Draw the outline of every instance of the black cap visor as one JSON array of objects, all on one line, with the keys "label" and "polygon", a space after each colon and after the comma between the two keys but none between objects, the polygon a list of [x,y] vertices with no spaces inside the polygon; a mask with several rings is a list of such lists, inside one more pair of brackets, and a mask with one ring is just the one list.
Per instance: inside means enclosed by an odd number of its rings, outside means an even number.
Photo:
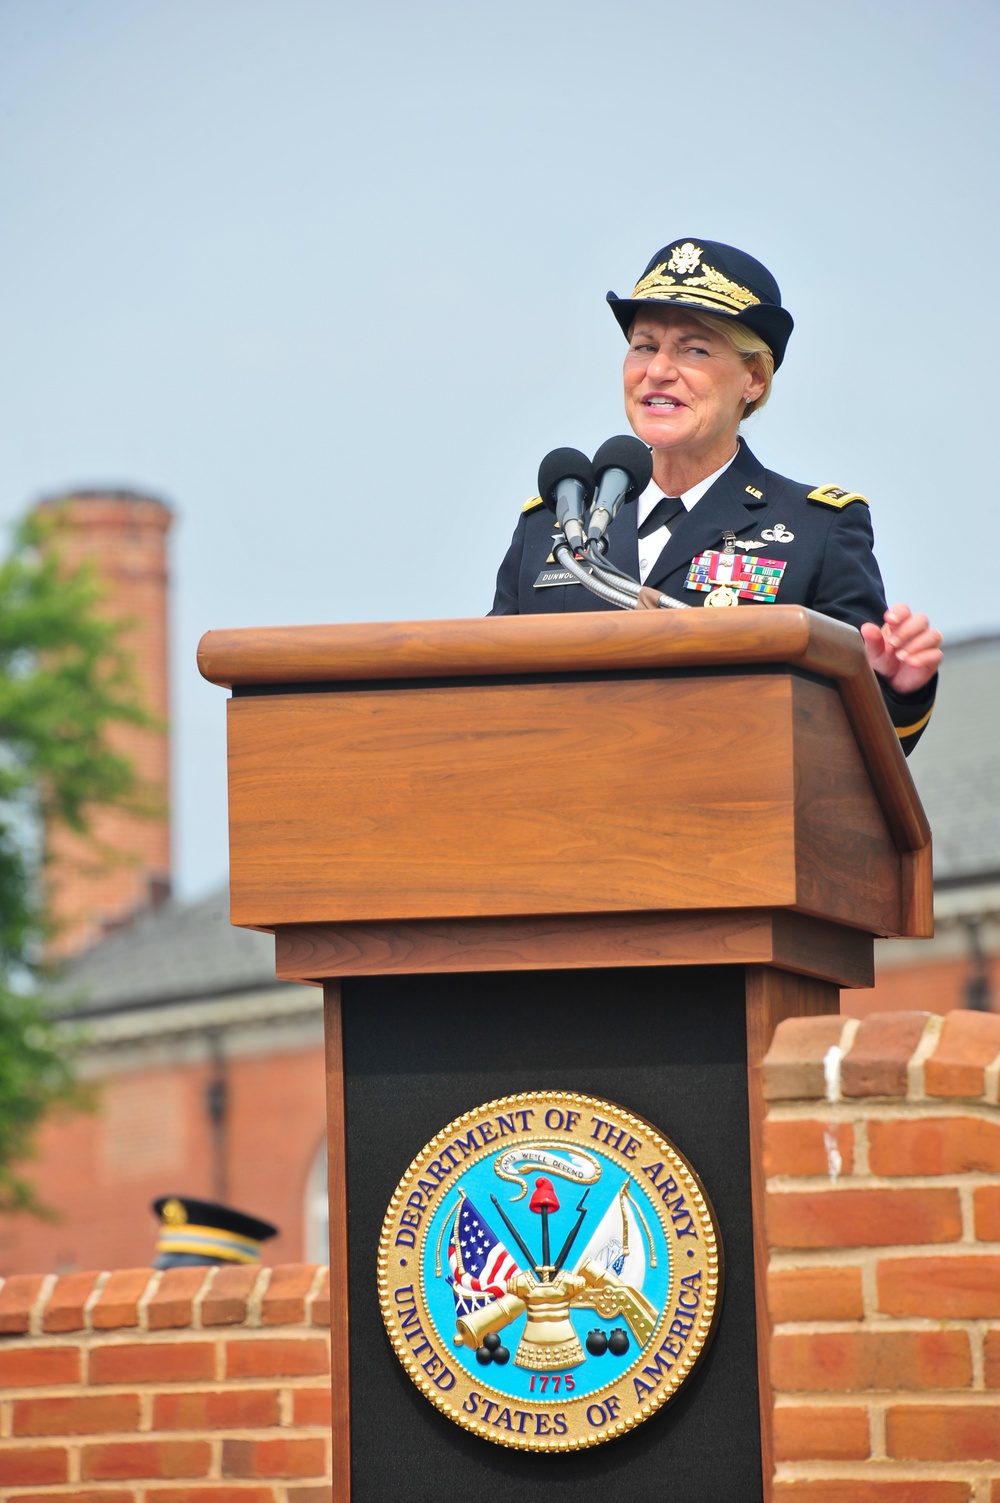
[{"label": "black cap visor", "polygon": [[767,343],[774,356],[775,370],[782,363],[787,343],[794,326],[791,314],[785,308],[764,304],[757,304],[736,314],[698,301],[690,296],[672,298],[662,297],[654,299],[622,299],[609,290],[606,300],[627,339],[634,319],[643,310],[655,315],[671,309],[707,314],[740,322],[753,330]]}]

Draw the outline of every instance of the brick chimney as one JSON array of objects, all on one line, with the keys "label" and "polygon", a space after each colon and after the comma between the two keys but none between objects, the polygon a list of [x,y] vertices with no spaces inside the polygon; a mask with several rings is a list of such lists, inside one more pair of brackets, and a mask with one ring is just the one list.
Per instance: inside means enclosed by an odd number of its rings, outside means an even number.
[{"label": "brick chimney", "polygon": [[117,809],[96,809],[90,818],[91,839],[85,839],[61,826],[46,831],[49,862],[47,873],[49,911],[58,927],[48,952],[55,959],[75,954],[169,896],[171,875],[169,791],[167,598],[166,535],[173,519],[170,507],[155,498],[127,491],[87,490],[47,499],[36,510],[57,519],[58,550],[70,568],[89,561],[103,586],[102,616],[127,623],[122,639],[147,708],[161,724],[152,730],[118,725],[108,734],[116,749],[131,759],[137,778],[162,807],[162,814],[145,818]]}]

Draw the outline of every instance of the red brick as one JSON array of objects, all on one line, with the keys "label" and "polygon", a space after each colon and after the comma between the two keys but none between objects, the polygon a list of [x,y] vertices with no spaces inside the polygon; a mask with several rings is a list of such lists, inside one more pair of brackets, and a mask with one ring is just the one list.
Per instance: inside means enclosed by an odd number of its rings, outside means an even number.
[{"label": "red brick", "polygon": [[202,1302],[201,1309],[202,1325],[213,1326],[231,1324],[242,1324],[246,1317],[248,1300],[262,1272],[260,1265],[245,1265],[219,1266],[211,1285]]},{"label": "red brick", "polygon": [[957,1116],[890,1122],[873,1120],[868,1123],[870,1171],[879,1176],[961,1174],[973,1171],[992,1173],[1000,1172],[1000,1122]]},{"label": "red brick", "polygon": [[972,1319],[1000,1317],[1000,1256],[958,1256],[946,1257],[883,1259],[878,1264],[878,1307],[883,1313],[896,1316],[919,1316],[943,1319]]},{"label": "red brick", "polygon": [[68,1453],[64,1447],[17,1447],[6,1440],[0,1448],[0,1485],[6,1486],[52,1484],[64,1483],[68,1478]]},{"label": "red brick", "polygon": [[258,1389],[219,1389],[210,1392],[174,1393],[154,1395],[152,1429],[157,1430],[197,1430],[227,1428],[250,1428],[277,1425],[280,1421],[278,1390]]},{"label": "red brick", "polygon": [[95,1271],[69,1274],[59,1277],[45,1304],[42,1320],[42,1331],[52,1333],[83,1330],[85,1326],[84,1307],[95,1286],[100,1275]]},{"label": "red brick", "polygon": [[848,1480],[826,1479],[819,1481],[806,1480],[774,1483],[772,1496],[775,1503],[845,1503],[967,1503],[971,1496],[971,1486],[968,1482],[943,1481],[922,1478],[909,1480]]},{"label": "red brick", "polygon": [[115,1270],[111,1274],[92,1308],[91,1322],[94,1330],[134,1327],[138,1325],[138,1305],[148,1286],[152,1275],[149,1268]]},{"label": "red brick", "polygon": [[24,1334],[28,1332],[30,1316],[43,1285],[45,1275],[12,1275],[6,1279],[0,1291],[0,1334]]},{"label": "red brick", "polygon": [[854,1128],[848,1124],[831,1124],[820,1121],[786,1121],[766,1120],[764,1126],[764,1166],[766,1175],[812,1176],[829,1174],[828,1144],[840,1154],[841,1162],[838,1173],[849,1174],[853,1169]]},{"label": "red brick", "polygon": [[300,1389],[293,1392],[293,1424],[298,1425],[316,1425],[328,1428],[332,1425],[332,1396],[329,1387],[310,1389]]},{"label": "red brick", "polygon": [[823,1099],[826,1091],[823,1060],[830,1047],[839,1046],[845,1030],[845,1020],[836,1014],[811,1017],[786,1019],[779,1024],[763,1064],[763,1093],[767,1100],[792,1099]]},{"label": "red brick", "polygon": [[1000,1241],[1000,1186],[980,1186],[975,1189],[973,1197],[976,1238],[983,1241]]},{"label": "red brick", "polygon": [[774,1389],[785,1392],[952,1389],[969,1387],[972,1377],[971,1358],[967,1335],[962,1331],[876,1332],[852,1331],[803,1334],[778,1332],[771,1339],[771,1371]]},{"label": "red brick", "polygon": [[869,1189],[772,1192],[767,1197],[766,1214],[769,1243],[774,1248],[825,1248],[949,1242],[961,1237],[961,1213],[957,1189],[945,1188],[907,1189]]},{"label": "red brick", "polygon": [[771,1317],[774,1322],[825,1320],[859,1320],[863,1317],[862,1271],[855,1267],[809,1267],[797,1269],[770,1270],[768,1276],[768,1301]]},{"label": "red brick", "polygon": [[104,1433],[137,1430],[139,1423],[139,1397],[135,1394],[96,1395],[83,1393],[64,1397],[44,1397],[14,1400],[12,1432],[15,1436],[55,1436]]},{"label": "red brick", "polygon": [[181,1267],[164,1271],[159,1284],[147,1307],[147,1319],[150,1330],[186,1327],[191,1324],[194,1300],[200,1292],[212,1270],[205,1267]]},{"label": "red brick", "polygon": [[306,1299],[316,1276],[316,1264],[289,1264],[274,1268],[263,1298],[261,1317],[263,1326],[303,1323],[306,1313]]},{"label": "red brick", "polygon": [[898,1459],[944,1461],[971,1460],[975,1461],[1000,1460],[1000,1404],[993,1402],[979,1405],[934,1405],[894,1406],[889,1409],[886,1418],[886,1434],[887,1454]]},{"label": "red brick", "polygon": [[843,1060],[841,1071],[841,1091],[844,1098],[879,1096],[906,1097],[908,1087],[907,1066],[920,1041],[930,1014],[925,1012],[888,1012],[871,1014],[861,1022],[851,1048]]},{"label": "red brick", "polygon": [[211,1380],[215,1378],[215,1349],[211,1343],[193,1340],[188,1342],[160,1342],[152,1341],[94,1347],[90,1353],[89,1370],[90,1382],[94,1384],[115,1383],[165,1382]]},{"label": "red brick", "polygon": [[[223,1483],[216,1485],[193,1487],[189,1485],[179,1488],[148,1488],[145,1494],[147,1503],[273,1503],[274,1495],[271,1486],[235,1485]],[[63,1503],[59,1500],[48,1499],[46,1503]]]},{"label": "red brick", "polygon": [[933,1053],[925,1063],[924,1074],[925,1090],[928,1096],[978,1098],[984,1093],[984,1070],[1000,1053],[1000,1015],[957,1009],[946,1014],[940,1037]]},{"label": "red brick", "polygon": [[0,1389],[78,1383],[81,1375],[81,1352],[79,1347],[66,1346],[62,1347],[32,1347],[0,1349]]},{"label": "red brick", "polygon": [[293,1439],[281,1437],[272,1439],[252,1440],[224,1440],[222,1455],[222,1472],[225,1477],[322,1477],[326,1470],[326,1441],[320,1438]]},{"label": "red brick", "polygon": [[866,1460],[870,1454],[869,1423],[867,1411],[864,1407],[828,1407],[812,1405],[795,1407],[779,1406],[775,1407],[773,1423],[774,1456],[776,1461],[818,1460]]},{"label": "red brick", "polygon": [[329,1327],[330,1323],[330,1292],[329,1269],[325,1268],[316,1294],[312,1300],[311,1321],[313,1325]]},{"label": "red brick", "polygon": [[205,1440],[156,1440],[100,1443],[83,1446],[81,1458],[81,1473],[83,1480],[122,1480],[132,1478],[199,1478],[207,1475],[211,1460],[211,1445]]},{"label": "red brick", "polygon": [[316,1485],[295,1488],[288,1488],[286,1492],[288,1503],[332,1503],[332,1484]]},{"label": "red brick", "polygon": [[985,1357],[985,1386],[990,1389],[1000,1388],[1000,1330],[993,1329],[986,1332],[984,1349]]},{"label": "red brick", "polygon": [[278,1338],[270,1340],[249,1339],[226,1342],[226,1378],[315,1376],[329,1372],[329,1351],[327,1341],[317,1336],[304,1336],[300,1338]]},{"label": "red brick", "polygon": [[130,1490],[97,1488],[76,1490],[70,1492],[60,1491],[57,1495],[48,1491],[41,1493],[17,1493],[15,1503],[55,1503],[55,1499],[60,1503],[134,1503],[135,1494]]}]

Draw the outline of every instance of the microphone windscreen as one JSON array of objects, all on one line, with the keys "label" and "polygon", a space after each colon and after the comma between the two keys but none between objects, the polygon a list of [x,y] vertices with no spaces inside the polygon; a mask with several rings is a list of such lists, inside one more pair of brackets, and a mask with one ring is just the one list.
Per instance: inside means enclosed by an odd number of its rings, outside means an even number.
[{"label": "microphone windscreen", "polygon": [[538,473],[538,491],[544,502],[554,511],[556,502],[555,488],[560,481],[566,479],[577,479],[586,489],[588,501],[594,487],[593,466],[585,454],[573,448],[566,447],[551,451],[541,462]]},{"label": "microphone windscreen", "polygon": [[604,471],[611,468],[619,468],[626,471],[633,479],[629,491],[624,499],[628,501],[633,500],[645,490],[651,480],[653,464],[651,452],[639,439],[631,435],[619,435],[606,440],[595,453],[593,461],[593,470],[598,483]]}]

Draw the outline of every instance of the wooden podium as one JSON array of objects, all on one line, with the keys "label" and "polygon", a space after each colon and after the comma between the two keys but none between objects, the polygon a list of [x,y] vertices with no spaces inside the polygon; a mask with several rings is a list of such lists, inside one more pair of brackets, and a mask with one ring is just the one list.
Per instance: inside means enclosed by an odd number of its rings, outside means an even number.
[{"label": "wooden podium", "polygon": [[[667,1485],[675,1501],[768,1497],[771,1465],[759,1067],[778,1020],[839,1009],[839,988],[873,984],[873,935],[927,936],[932,932],[930,831],[856,631],[799,607],[779,606],[730,612],[621,613],[208,632],[198,650],[202,675],[233,690],[228,709],[232,922],[275,933],[278,977],[324,984],[327,1029],[335,1503],[493,1496],[516,1503],[539,1490],[580,1503],[652,1496]],[[712,1351],[677,1400],[631,1435],[585,1454],[555,1458],[502,1450],[450,1424],[413,1388],[386,1342],[375,1292],[375,1245],[388,1198],[413,1155],[451,1119],[480,1102],[521,1090],[560,1088],[612,1099],[654,1122],[695,1164],[718,1211],[728,1268],[724,1309]]]}]

